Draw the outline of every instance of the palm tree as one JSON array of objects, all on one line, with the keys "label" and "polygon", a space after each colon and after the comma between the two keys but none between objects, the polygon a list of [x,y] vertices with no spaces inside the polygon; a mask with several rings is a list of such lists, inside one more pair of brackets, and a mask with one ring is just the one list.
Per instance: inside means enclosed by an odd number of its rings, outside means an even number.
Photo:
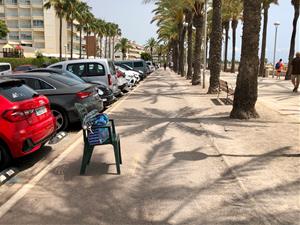
[{"label": "palm tree", "polygon": [[49,0],[44,4],[44,8],[49,9],[52,7],[53,7],[56,13],[56,17],[57,15],[59,18],[59,59],[62,60],[62,27],[63,19],[66,15],[67,12],[66,7],[66,0]]},{"label": "palm tree", "polygon": [[224,69],[223,69],[225,73],[227,70],[227,66],[228,58],[227,60],[228,54],[228,47],[229,33],[230,23],[230,19],[227,19],[222,22],[223,23],[223,27],[225,31],[225,38],[224,53]]},{"label": "palm tree", "polygon": [[[112,39],[112,44],[114,50],[115,47],[115,40],[116,36],[121,36],[122,34],[121,29],[120,29],[118,24],[113,24],[113,27],[112,36],[113,34]],[[112,60],[116,59],[115,58],[115,52],[113,49],[112,54]]]},{"label": "palm tree", "polygon": [[202,37],[202,33],[204,21],[203,11],[204,5],[205,4],[201,1],[195,1],[194,4],[194,14],[193,23],[196,29],[195,39],[194,56],[193,62],[194,64],[194,72],[192,78],[192,85],[197,85],[201,83],[200,77],[201,67],[201,53]]},{"label": "palm tree", "polygon": [[293,25],[293,29],[291,37],[290,45],[289,58],[288,70],[286,74],[286,79],[290,79],[290,77],[291,63],[295,53],[295,42],[296,40],[297,24],[299,16],[300,6],[300,0],[291,0],[291,3],[294,7],[294,14]]},{"label": "palm tree", "polygon": [[77,11],[81,13],[76,14],[76,22],[77,20],[78,24],[76,24],[76,29],[79,30],[80,35],[80,39],[79,58],[82,58],[82,33],[85,27],[87,22],[89,21],[90,13],[91,8],[88,6],[86,2],[81,2],[81,0],[77,7]]},{"label": "palm tree", "polygon": [[213,94],[218,92],[219,80],[221,68],[221,64],[222,42],[222,30],[223,32],[222,25],[222,0],[213,0],[213,6],[212,25],[211,38],[210,42],[210,46],[214,46],[210,48],[210,86],[209,84],[208,94]]},{"label": "palm tree", "polygon": [[243,5],[241,0],[231,0],[230,9],[231,19],[232,37],[232,50],[231,69],[231,73],[235,73],[235,64],[236,42],[236,31],[238,24],[238,22],[241,17],[241,16],[243,9]]},{"label": "palm tree", "polygon": [[[261,0],[252,0],[250,1],[243,1],[244,11],[243,17],[244,21],[242,42],[241,63],[240,61],[239,73],[237,79],[234,97],[233,108],[230,115],[231,118],[246,119],[252,118],[256,118],[260,115],[256,112],[255,106],[257,99],[257,87],[258,65],[259,60],[258,56],[259,44],[259,38],[261,18]],[[249,62],[251,62],[251,66],[249,66]]]},{"label": "palm tree", "polygon": [[157,45],[157,43],[156,39],[152,37],[153,38],[148,39],[145,46],[144,45],[145,49],[146,49],[150,51],[151,58],[153,59],[153,52]]},{"label": "palm tree", "polygon": [[96,34],[98,35],[99,39],[99,53],[100,59],[103,55],[103,50],[102,45],[103,37],[105,33],[105,21],[101,19],[97,19],[96,22]]},{"label": "palm tree", "polygon": [[263,0],[263,21],[264,21],[263,26],[262,44],[261,47],[260,65],[259,70],[259,76],[265,76],[264,72],[265,68],[266,49],[267,41],[267,37],[268,21],[268,17],[270,5],[273,3],[278,5],[278,1],[276,0]]},{"label": "palm tree", "polygon": [[73,48],[74,42],[73,38],[74,34],[74,21],[80,16],[82,12],[80,11],[78,11],[80,2],[78,1],[80,0],[69,0],[65,2],[66,6],[66,10],[67,9],[69,13],[66,14],[66,18],[69,23],[70,23],[71,29],[71,37],[70,54],[70,58],[73,59]]},{"label": "palm tree", "polygon": [[193,11],[190,9],[189,8],[186,14],[186,22],[188,25],[188,36],[187,40],[188,44],[187,61],[188,66],[187,75],[187,79],[191,79],[192,78],[193,70],[193,34],[193,22],[192,24],[194,13],[193,15]]},{"label": "palm tree", "polygon": [[107,54],[109,53],[108,50],[108,39],[110,35],[111,31],[110,32],[111,28],[111,24],[110,23],[106,23],[105,26],[105,52],[104,56],[105,55],[104,57],[106,58],[111,57]]},{"label": "palm tree", "polygon": [[132,46],[130,44],[129,40],[126,38],[121,38],[119,42],[120,43],[117,43],[115,47],[115,51],[120,50],[122,53],[122,59],[123,61],[126,57],[126,55],[128,51]]}]

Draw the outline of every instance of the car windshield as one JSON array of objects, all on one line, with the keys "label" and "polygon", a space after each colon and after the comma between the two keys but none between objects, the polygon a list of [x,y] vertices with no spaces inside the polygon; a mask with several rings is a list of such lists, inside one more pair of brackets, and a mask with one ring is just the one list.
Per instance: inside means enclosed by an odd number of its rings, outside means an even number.
[{"label": "car windshield", "polygon": [[68,71],[65,71],[61,73],[63,75],[70,78],[74,79],[79,82],[82,83],[86,83],[84,80],[72,73]]},{"label": "car windshield", "polygon": [[128,70],[133,70],[133,68],[125,64],[121,64],[120,66],[125,69]]},{"label": "car windshield", "polygon": [[69,86],[73,86],[83,83],[74,79],[68,78],[70,77],[66,77],[59,75],[55,74],[51,74],[50,77],[52,79],[68,85]]},{"label": "car windshield", "polygon": [[33,68],[30,66],[18,66],[20,67],[16,67],[15,70],[16,71],[23,71],[30,70]]},{"label": "car windshield", "polygon": [[10,101],[12,102],[16,102],[25,100],[33,98],[33,97],[38,94],[33,90],[27,86],[20,82],[9,82],[11,83],[7,83],[0,85],[0,95],[4,96],[6,98]]}]

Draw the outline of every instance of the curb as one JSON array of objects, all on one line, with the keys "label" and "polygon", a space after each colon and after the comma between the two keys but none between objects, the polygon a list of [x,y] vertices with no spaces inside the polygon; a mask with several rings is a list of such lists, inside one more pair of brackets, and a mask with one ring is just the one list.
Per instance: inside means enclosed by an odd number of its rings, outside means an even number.
[{"label": "curb", "polygon": [[0,172],[0,186],[2,186],[4,184],[17,174],[18,174],[19,170],[17,168],[13,167],[6,169]]}]

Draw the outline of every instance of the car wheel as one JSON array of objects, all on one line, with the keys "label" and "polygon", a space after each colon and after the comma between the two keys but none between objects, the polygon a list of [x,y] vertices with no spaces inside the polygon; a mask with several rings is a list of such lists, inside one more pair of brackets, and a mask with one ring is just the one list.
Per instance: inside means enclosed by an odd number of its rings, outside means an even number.
[{"label": "car wheel", "polygon": [[11,158],[10,153],[9,155],[8,150],[5,145],[4,146],[2,142],[0,142],[0,171],[8,167],[11,162],[12,159]]},{"label": "car wheel", "polygon": [[68,126],[68,119],[65,113],[62,109],[54,108],[51,109],[53,115],[56,119],[56,125],[57,131],[61,131],[66,129]]}]

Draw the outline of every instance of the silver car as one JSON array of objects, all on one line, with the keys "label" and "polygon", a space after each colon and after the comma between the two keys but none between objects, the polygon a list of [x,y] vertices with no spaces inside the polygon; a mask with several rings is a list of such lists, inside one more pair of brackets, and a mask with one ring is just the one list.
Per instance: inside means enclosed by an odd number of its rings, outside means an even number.
[{"label": "silver car", "polygon": [[98,84],[102,84],[109,88],[113,91],[114,95],[116,96],[120,95],[120,91],[118,87],[118,82],[115,67],[113,61],[106,59],[82,59],[78,60],[70,60],[57,63],[50,65],[48,68],[60,69],[64,71],[68,71],[78,76],[87,82],[92,83]]}]

